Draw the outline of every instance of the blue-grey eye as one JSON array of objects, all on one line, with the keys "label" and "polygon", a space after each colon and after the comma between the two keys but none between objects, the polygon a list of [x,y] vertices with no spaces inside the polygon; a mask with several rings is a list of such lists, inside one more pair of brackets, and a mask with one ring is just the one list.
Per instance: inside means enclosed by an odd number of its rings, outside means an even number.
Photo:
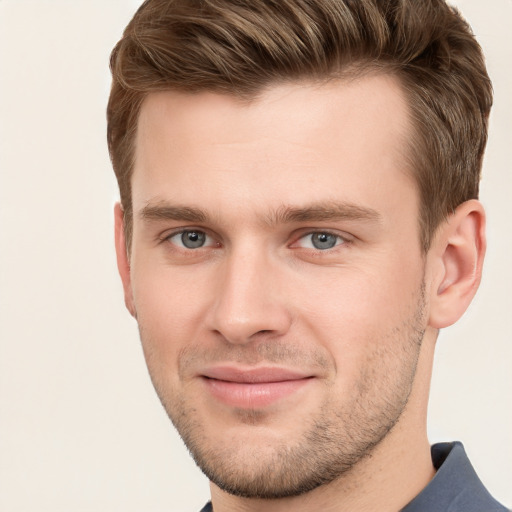
[{"label": "blue-grey eye", "polygon": [[191,230],[192,231],[185,231],[181,233],[180,238],[183,246],[189,249],[193,249],[202,247],[205,243],[206,239],[206,236],[204,232]]},{"label": "blue-grey eye", "polygon": [[310,234],[311,238],[311,243],[313,247],[319,250],[323,250],[330,249],[334,247],[338,244],[339,237],[335,235],[328,233],[320,232]]}]

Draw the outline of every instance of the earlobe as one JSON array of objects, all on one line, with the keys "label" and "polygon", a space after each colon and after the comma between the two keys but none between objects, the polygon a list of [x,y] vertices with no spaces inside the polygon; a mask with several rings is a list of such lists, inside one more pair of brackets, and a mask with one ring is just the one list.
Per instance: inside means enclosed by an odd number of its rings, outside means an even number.
[{"label": "earlobe", "polygon": [[115,244],[118,270],[122,281],[124,292],[125,304],[128,310],[133,317],[136,317],[131,284],[130,263],[126,244],[124,228],[124,213],[120,204],[116,203],[114,210],[115,226]]},{"label": "earlobe", "polygon": [[467,309],[477,290],[480,283],[483,263],[486,248],[485,229],[485,212],[480,202],[476,200],[470,200],[460,205],[457,209],[439,229],[431,249],[436,271],[433,277],[431,290],[430,325],[437,329],[449,326],[457,321]]}]

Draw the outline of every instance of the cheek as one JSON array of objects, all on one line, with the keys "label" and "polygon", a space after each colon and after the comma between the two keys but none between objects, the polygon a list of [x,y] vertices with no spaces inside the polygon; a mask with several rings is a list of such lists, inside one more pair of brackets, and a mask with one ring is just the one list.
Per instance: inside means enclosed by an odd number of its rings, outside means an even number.
[{"label": "cheek", "polygon": [[394,350],[393,344],[397,342],[396,338],[413,321],[417,312],[422,276],[420,268],[413,269],[407,265],[393,266],[388,264],[372,271],[332,269],[338,271],[326,279],[316,279],[314,287],[304,287],[296,304],[302,304],[299,315],[302,319],[306,330],[331,353],[338,366],[354,369],[361,365],[368,352],[378,348],[377,345],[389,345],[390,350]]},{"label": "cheek", "polygon": [[375,272],[350,269],[315,277],[295,291],[295,295],[301,298],[296,301],[305,315],[322,319],[322,325],[340,332],[348,332],[355,324],[355,320],[365,320],[362,325],[375,323],[380,324],[388,322],[392,323],[401,317],[418,288],[421,278],[401,275],[389,268],[381,272]]},{"label": "cheek", "polygon": [[133,266],[132,271],[133,293],[138,323],[145,352],[151,351],[157,353],[162,363],[171,364],[176,364],[177,355],[184,345],[197,337],[197,332],[204,309],[204,302],[200,299],[204,296],[203,281],[195,276],[189,276],[181,272],[171,272],[170,267],[155,266],[151,268]]}]

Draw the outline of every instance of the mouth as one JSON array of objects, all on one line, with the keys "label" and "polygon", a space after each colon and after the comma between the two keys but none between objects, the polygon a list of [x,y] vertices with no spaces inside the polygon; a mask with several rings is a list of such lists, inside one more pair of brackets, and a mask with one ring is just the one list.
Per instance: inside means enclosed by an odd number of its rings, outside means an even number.
[{"label": "mouth", "polygon": [[220,367],[209,368],[200,375],[209,393],[214,399],[232,407],[247,409],[257,409],[265,407],[291,396],[313,381],[315,376],[283,368],[267,367],[263,368],[245,368],[224,366]]}]

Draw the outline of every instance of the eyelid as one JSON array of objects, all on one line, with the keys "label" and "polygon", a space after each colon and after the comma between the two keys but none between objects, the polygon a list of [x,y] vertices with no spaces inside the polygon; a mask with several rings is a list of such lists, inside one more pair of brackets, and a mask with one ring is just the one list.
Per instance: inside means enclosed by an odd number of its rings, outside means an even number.
[{"label": "eyelid", "polygon": [[[340,246],[348,244],[352,242],[354,237],[346,233],[331,229],[315,228],[308,229],[304,228],[294,234],[292,238],[292,242],[288,247],[295,248],[302,248],[320,252],[326,252],[331,251]],[[165,231],[157,236],[157,243],[169,243],[180,249],[188,251],[196,250],[209,247],[219,247],[223,244],[216,240],[218,237],[214,236],[208,229],[192,226],[186,226]],[[305,248],[298,245],[301,240],[315,234],[327,234],[336,237],[339,241],[331,248],[327,249]],[[190,231],[194,231],[204,233],[206,237],[205,245],[195,249],[191,249],[171,241],[172,238]]]},{"label": "eyelid", "polygon": [[[196,250],[207,247],[213,247],[221,245],[217,242],[215,242],[215,238],[204,228],[198,228],[193,226],[187,227],[181,227],[170,231],[166,231],[162,234],[158,235],[157,240],[158,238],[159,243],[169,243],[180,249],[188,251]],[[171,239],[186,232],[196,232],[205,233],[206,241],[204,245],[200,247],[195,249],[191,249],[179,244],[172,242]]]},{"label": "eyelid", "polygon": [[[294,240],[290,246],[290,247],[294,248],[296,247],[310,250],[320,252],[328,252],[334,250],[340,246],[348,244],[353,241],[353,237],[345,233],[341,233],[335,230],[329,229],[315,228],[302,231],[294,237]],[[315,234],[327,234],[336,237],[340,242],[335,244],[332,248],[322,249],[318,249],[313,247],[309,248],[301,247],[298,245],[301,240],[305,238]]]}]

